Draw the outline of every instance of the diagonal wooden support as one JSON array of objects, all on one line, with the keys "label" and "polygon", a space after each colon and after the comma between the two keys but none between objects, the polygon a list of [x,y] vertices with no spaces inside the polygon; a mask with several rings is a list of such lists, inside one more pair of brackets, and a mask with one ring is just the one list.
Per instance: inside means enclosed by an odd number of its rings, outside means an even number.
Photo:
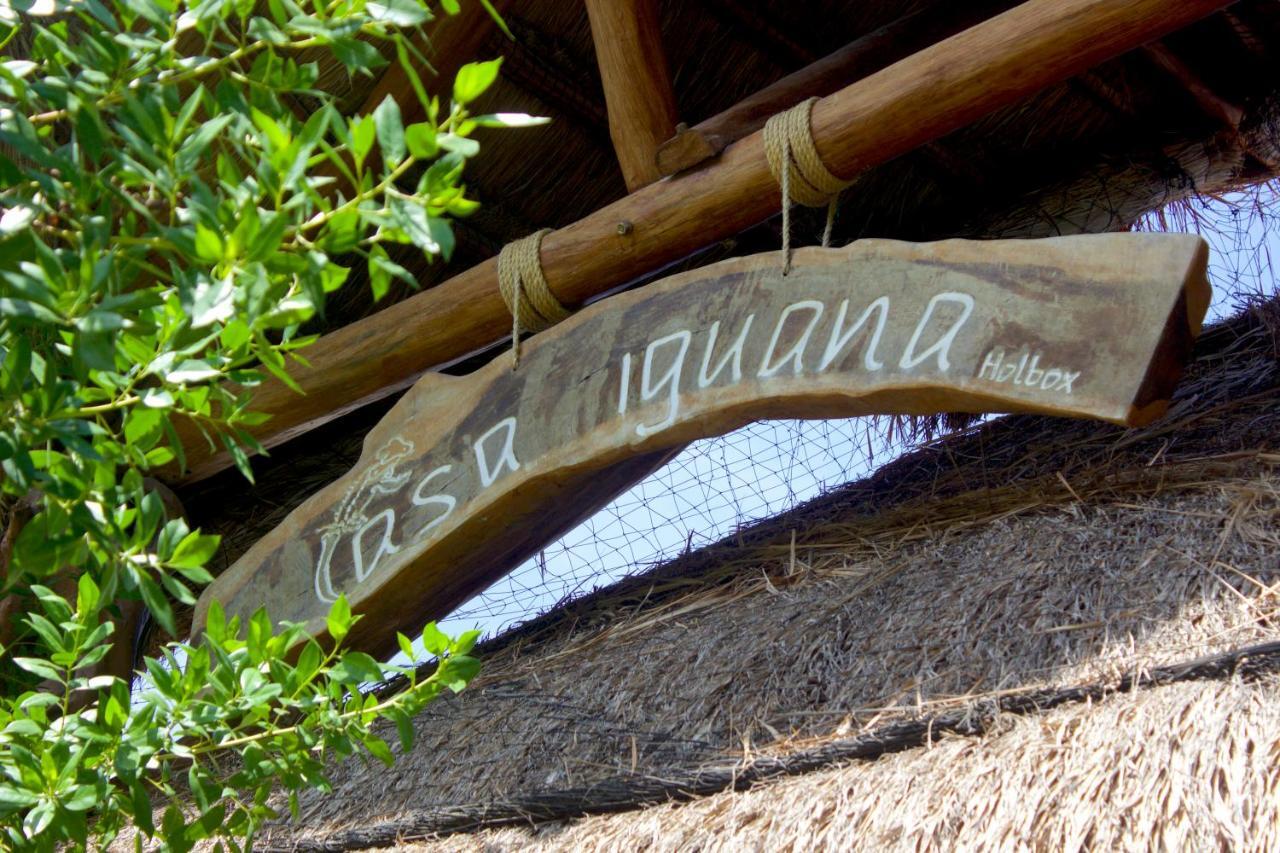
[{"label": "diagonal wooden support", "polygon": [[809,97],[824,96],[886,67],[1015,5],[1017,0],[982,0],[978,2],[959,4],[945,2],[927,6],[865,35],[842,48],[779,80],[726,110],[690,128],[679,128],[677,134],[660,145],[657,152],[658,168],[663,175],[671,175],[688,169],[718,154],[730,144],[762,128],[769,117]]},{"label": "diagonal wooden support", "polygon": [[[1107,60],[1187,26],[1231,4],[1226,0],[1081,0],[1029,0],[1022,5],[937,44],[816,103],[811,124],[819,155],[834,173],[848,177],[891,160]],[[409,385],[422,373],[487,348],[510,334],[511,321],[497,287],[496,261],[490,260],[370,317],[324,336],[305,352],[311,365],[293,371],[306,396],[299,396],[275,380],[256,389],[253,408],[273,416],[254,433],[270,446]],[[763,221],[780,210],[780,194],[765,160],[762,137],[758,132],[729,147],[714,164],[647,187],[547,236],[541,257],[545,275],[560,302],[578,305]],[[229,458],[212,456],[194,428],[183,430],[191,470],[183,479],[196,480],[230,466]]]},{"label": "diagonal wooden support", "polygon": [[666,59],[662,48],[657,0],[585,0],[608,111],[610,133],[628,190],[633,192],[661,177],[656,165],[655,154],[658,144],[672,136],[675,130],[677,112]]},{"label": "diagonal wooden support", "polygon": [[1238,131],[1243,115],[1243,110],[1218,94],[1165,43],[1155,42],[1143,47],[1143,53],[1151,63],[1184,90],[1205,116],[1232,131]]}]

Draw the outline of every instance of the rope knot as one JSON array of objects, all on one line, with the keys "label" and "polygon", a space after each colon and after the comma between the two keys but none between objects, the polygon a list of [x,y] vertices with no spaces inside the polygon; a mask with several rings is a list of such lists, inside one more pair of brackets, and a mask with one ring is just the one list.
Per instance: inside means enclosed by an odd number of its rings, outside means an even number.
[{"label": "rope knot", "polygon": [[522,329],[536,333],[547,329],[571,316],[571,312],[552,293],[543,273],[540,258],[540,249],[543,238],[552,229],[542,229],[524,238],[505,245],[498,255],[498,277],[500,293],[513,318],[512,338],[513,352],[513,369],[518,366],[520,353],[520,334]]},{"label": "rope knot", "polygon": [[779,183],[782,191],[784,273],[789,272],[791,260],[790,239],[790,205],[796,203],[811,207],[828,207],[828,213],[822,241],[824,248],[829,245],[839,193],[852,184],[829,171],[818,152],[811,130],[811,110],[818,98],[809,98],[790,109],[771,117],[764,126],[763,139],[766,156],[771,173]]}]

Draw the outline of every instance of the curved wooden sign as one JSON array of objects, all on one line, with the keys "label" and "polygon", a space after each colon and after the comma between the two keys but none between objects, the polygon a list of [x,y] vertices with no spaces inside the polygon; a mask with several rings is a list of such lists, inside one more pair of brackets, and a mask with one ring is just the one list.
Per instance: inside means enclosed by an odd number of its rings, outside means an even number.
[{"label": "curved wooden sign", "polygon": [[196,614],[196,631],[212,598],[244,616],[265,603],[273,619],[303,621],[320,636],[330,602],[341,592],[364,617],[352,633],[353,642],[375,653],[393,649],[395,630],[411,631],[467,599],[651,471],[681,445],[765,418],[829,418],[871,414],[1023,411],[1142,424],[1162,413],[1208,305],[1205,244],[1193,236],[1125,234],[1028,241],[905,243],[867,239],[840,250],[802,249],[784,278],[777,253],[736,259],[679,275],[597,304],[527,343],[517,372],[504,356],[468,377],[424,376],[367,436],[360,461],[348,474],[310,498],[205,590]]}]

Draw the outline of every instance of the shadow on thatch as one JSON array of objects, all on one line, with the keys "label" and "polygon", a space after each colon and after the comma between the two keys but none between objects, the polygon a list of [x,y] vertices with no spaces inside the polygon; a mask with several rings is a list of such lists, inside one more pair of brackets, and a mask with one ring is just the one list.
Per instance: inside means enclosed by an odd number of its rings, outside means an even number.
[{"label": "shadow on thatch", "polygon": [[[782,761],[924,719],[969,719],[976,710],[1081,685],[1110,685],[1154,668],[1280,639],[1276,623],[1280,592],[1280,421],[1279,308],[1271,301],[1207,333],[1168,416],[1143,431],[1029,416],[1003,418],[921,449],[867,479],[649,573],[569,604],[487,645],[485,673],[465,695],[432,705],[418,721],[419,744],[391,770],[350,762],[335,771],[335,794],[303,797],[301,827],[275,829],[271,844],[338,843],[349,828],[430,827],[443,815],[498,813],[513,802],[553,801],[574,792],[614,790],[630,778],[644,803],[642,780],[688,780],[744,757]],[[1280,746],[1280,726],[1271,714],[1257,760]],[[1006,765],[986,764],[988,777],[1000,778]]]}]

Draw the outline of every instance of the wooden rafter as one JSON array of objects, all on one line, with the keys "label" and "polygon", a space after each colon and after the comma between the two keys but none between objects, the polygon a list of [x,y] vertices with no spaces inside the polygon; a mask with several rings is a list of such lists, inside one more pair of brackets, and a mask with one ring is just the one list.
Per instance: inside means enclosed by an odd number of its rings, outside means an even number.
[{"label": "wooden rafter", "polygon": [[1084,94],[1101,107],[1125,122],[1139,122],[1139,116],[1130,99],[1126,96],[1101,75],[1093,72],[1087,72],[1078,76],[1071,81],[1073,87]]},{"label": "wooden rafter", "polygon": [[674,134],[677,114],[667,63],[661,42],[658,0],[585,0],[607,106],[610,133],[628,190],[633,191],[661,177],[656,164],[656,147]]},{"label": "wooden rafter", "polygon": [[1181,57],[1165,43],[1154,42],[1143,47],[1142,51],[1152,64],[1182,89],[1206,117],[1233,131],[1237,130],[1243,117],[1243,110],[1213,90],[1211,86],[1183,61]]},{"label": "wooden rafter", "polygon": [[690,128],[685,128],[658,147],[658,171],[669,176],[692,167],[717,154],[730,144],[760,129],[769,117],[808,97],[825,96],[1014,5],[1017,0],[985,0],[981,2],[959,4],[944,2],[928,6],[863,36],[837,51],[781,79],[728,109]]},{"label": "wooden rafter", "polygon": [[756,47],[765,58],[774,60],[785,68],[810,64],[818,59],[818,55],[803,44],[799,40],[757,11],[756,4],[751,2],[743,3],[736,0],[701,0],[702,4],[732,32],[738,33],[742,39]]},{"label": "wooden rafter", "polygon": [[[822,99],[814,106],[811,124],[819,156],[837,175],[852,176],[886,162],[1097,65],[1196,22],[1231,3],[1226,0],[1106,0],[1028,0],[1021,5]],[[307,350],[308,366],[297,369],[294,378],[308,393],[301,397],[274,380],[257,388],[254,407],[273,416],[254,431],[269,446],[406,386],[426,370],[457,361],[509,335],[511,321],[497,288],[496,262],[490,260],[372,316],[324,336]],[[775,215],[782,201],[765,159],[761,134],[757,132],[726,149],[716,163],[649,186],[547,236],[542,245],[542,269],[558,299],[568,305],[580,304]],[[230,466],[227,459],[211,457],[194,427],[183,430],[193,480]]]}]

